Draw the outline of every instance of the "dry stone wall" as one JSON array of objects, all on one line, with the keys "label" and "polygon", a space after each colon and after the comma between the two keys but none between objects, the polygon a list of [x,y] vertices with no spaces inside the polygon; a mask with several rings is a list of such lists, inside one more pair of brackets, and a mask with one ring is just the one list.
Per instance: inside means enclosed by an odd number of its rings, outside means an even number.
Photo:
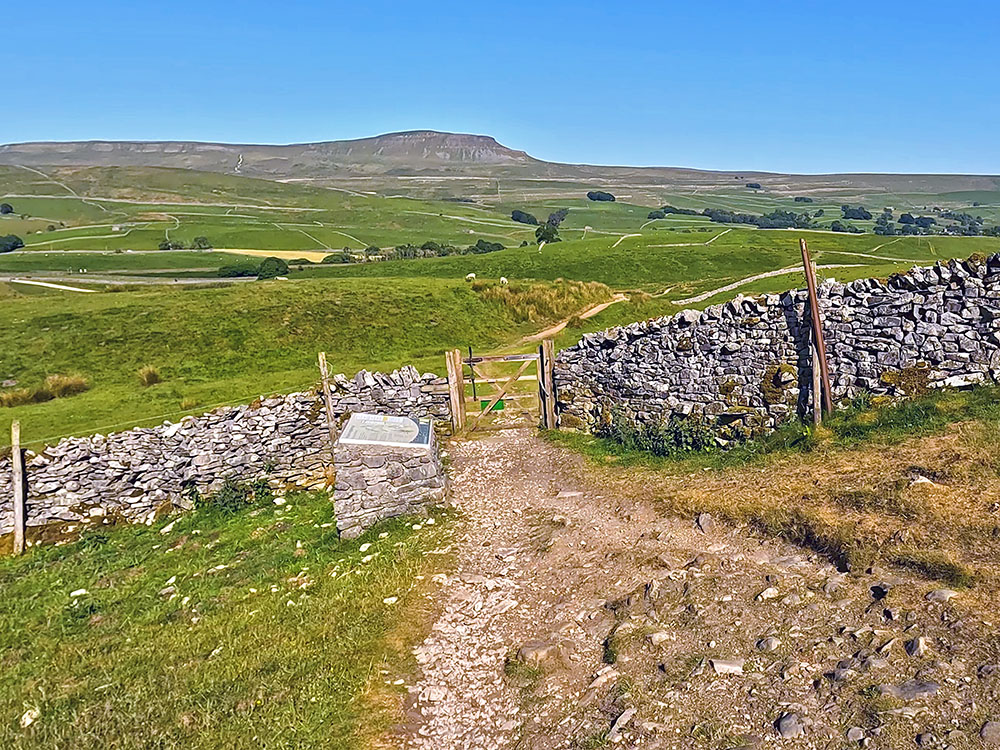
[{"label": "dry stone wall", "polygon": [[[721,436],[744,437],[773,427],[808,408],[812,378],[811,329],[807,292],[800,290],[780,295],[741,297],[701,312],[693,310],[584,336],[580,344],[560,352],[554,365],[560,426],[593,431],[617,414],[632,422],[649,423],[694,415],[714,427]],[[920,268],[884,280],[868,279],[845,284],[829,282],[820,285],[819,296],[835,400],[843,400],[864,392],[887,396],[914,395],[930,387],[1000,381],[1000,255]]]},{"label": "dry stone wall", "polygon": [[[263,399],[253,404],[224,409],[172,423],[110,434],[67,439],[26,457],[28,539],[39,538],[43,530],[89,523],[108,517],[134,522],[149,521],[160,509],[190,508],[190,491],[210,492],[228,477],[253,478],[264,476],[284,485],[321,486],[326,483],[325,470],[330,464],[331,449],[322,396],[313,391]],[[420,375],[413,367],[405,367],[389,374],[360,372],[352,379],[337,374],[331,384],[333,412],[337,416],[357,411],[431,418],[445,422],[451,419],[446,380],[431,374]],[[11,461],[8,455],[0,461],[0,536],[13,531]]]}]

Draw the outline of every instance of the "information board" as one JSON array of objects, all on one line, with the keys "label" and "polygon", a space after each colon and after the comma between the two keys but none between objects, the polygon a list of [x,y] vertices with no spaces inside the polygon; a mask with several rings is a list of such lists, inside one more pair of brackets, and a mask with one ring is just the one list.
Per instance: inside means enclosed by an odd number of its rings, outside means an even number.
[{"label": "information board", "polygon": [[377,445],[395,447],[429,447],[432,433],[432,420],[361,413],[352,413],[338,440],[338,444],[357,445]]}]

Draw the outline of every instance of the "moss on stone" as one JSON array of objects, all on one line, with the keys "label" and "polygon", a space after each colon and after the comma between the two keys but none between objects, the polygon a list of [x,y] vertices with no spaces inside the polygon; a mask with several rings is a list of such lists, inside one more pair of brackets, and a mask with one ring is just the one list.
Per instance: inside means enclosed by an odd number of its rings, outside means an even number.
[{"label": "moss on stone", "polygon": [[885,371],[880,376],[880,382],[908,396],[919,396],[927,394],[930,390],[930,372],[926,363],[918,363],[917,365],[896,371]]},{"label": "moss on stone", "polygon": [[[760,385],[761,392],[765,402],[770,405],[786,403],[788,390],[797,386],[797,371],[794,366],[787,363],[781,363],[770,366],[766,369]],[[786,381],[785,375],[792,375],[791,379]]]},{"label": "moss on stone", "polygon": [[690,336],[687,336],[680,338],[675,348],[679,351],[689,351],[693,350],[694,346],[693,340]]},{"label": "moss on stone", "polygon": [[734,394],[740,384],[733,379],[728,379],[719,386],[719,393],[724,397],[729,398]]}]

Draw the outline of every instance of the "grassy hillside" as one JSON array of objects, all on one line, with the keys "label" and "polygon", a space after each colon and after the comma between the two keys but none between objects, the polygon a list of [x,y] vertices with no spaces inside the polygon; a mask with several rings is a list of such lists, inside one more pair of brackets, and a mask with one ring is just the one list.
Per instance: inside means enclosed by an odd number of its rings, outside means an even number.
[{"label": "grassy hillside", "polygon": [[[202,411],[221,402],[245,402],[268,392],[310,387],[316,380],[315,353],[325,349],[332,369],[352,374],[362,368],[386,370],[405,364],[443,373],[442,351],[455,346],[486,348],[509,342],[610,296],[606,287],[571,283],[499,286],[438,279],[352,280],[261,282],[211,289],[162,288],[117,293],[33,295],[16,298],[0,307],[0,328],[8,332],[1,346],[0,379],[15,378],[20,387],[37,387],[49,374],[77,374],[89,379],[91,390],[72,397],[0,410],[0,429],[5,437],[10,419],[21,418],[27,440],[36,441],[72,432],[95,431],[189,411]],[[163,380],[144,388],[136,373],[144,365],[156,366]]]},{"label": "grassy hillside", "polygon": [[[383,710],[401,688],[386,685],[411,663],[405,647],[424,621],[422,593],[446,559],[429,553],[445,542],[446,517],[431,525],[415,526],[402,519],[378,526],[352,542],[338,540],[328,494],[288,495],[287,504],[277,507],[268,496],[256,497],[254,506],[232,514],[209,508],[179,517],[175,523],[93,530],[71,545],[34,548],[23,558],[0,558],[0,651],[4,654],[0,680],[0,746],[7,748],[160,748],[363,747],[396,716]],[[17,722],[29,709],[39,713],[34,723],[22,731]]]}]

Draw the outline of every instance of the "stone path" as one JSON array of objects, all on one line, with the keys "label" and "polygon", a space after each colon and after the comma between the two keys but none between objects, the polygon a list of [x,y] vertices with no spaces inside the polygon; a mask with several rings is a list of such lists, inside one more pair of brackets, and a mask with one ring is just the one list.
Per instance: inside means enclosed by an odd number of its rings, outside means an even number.
[{"label": "stone path", "polygon": [[414,650],[420,670],[409,687],[409,718],[392,740],[392,747],[476,750],[580,748],[605,746],[669,748],[963,748],[999,743],[1000,697],[1000,639],[993,624],[963,620],[962,598],[924,581],[879,573],[846,576],[809,551],[719,524],[705,514],[695,519],[666,519],[642,490],[600,480],[577,456],[538,437],[533,430],[512,430],[450,446],[454,501],[462,516],[455,573],[439,577],[441,612],[429,636]]}]

